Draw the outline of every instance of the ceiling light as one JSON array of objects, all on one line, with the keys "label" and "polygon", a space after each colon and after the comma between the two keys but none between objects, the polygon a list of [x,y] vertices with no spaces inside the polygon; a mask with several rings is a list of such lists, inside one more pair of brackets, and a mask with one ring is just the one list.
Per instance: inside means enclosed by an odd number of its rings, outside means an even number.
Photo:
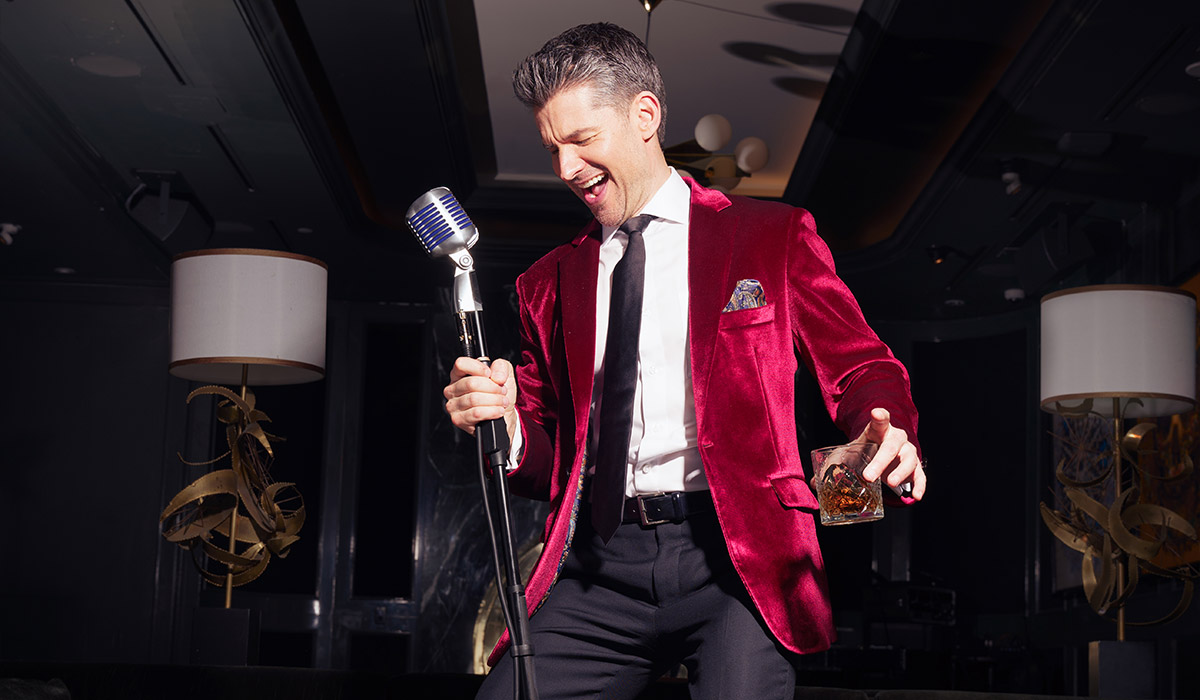
[{"label": "ceiling light", "polygon": [[141,65],[129,59],[103,54],[89,54],[71,59],[72,63],[78,68],[92,74],[105,77],[124,78],[141,76]]},{"label": "ceiling light", "polygon": [[950,256],[957,256],[968,261],[971,257],[959,249],[949,246],[938,244],[934,244],[926,247],[926,253],[933,264],[938,265],[943,264]]},{"label": "ceiling light", "polygon": [[1008,160],[1001,160],[1001,179],[1006,195],[1013,195],[1017,194],[1021,191],[1022,185],[1020,174],[1014,161]]},{"label": "ceiling light", "polygon": [[76,274],[76,270],[74,268],[63,266],[53,268],[53,271],[58,274],[65,275],[71,275]]},{"label": "ceiling light", "polygon": [[1002,174],[1001,180],[1005,187],[1005,191],[1006,195],[1014,195],[1020,192],[1022,184],[1019,174],[1015,172],[1006,172]]},{"label": "ceiling light", "polygon": [[6,222],[0,224],[0,242],[6,245],[13,245],[13,235],[20,231],[22,227],[19,225]]},{"label": "ceiling light", "polygon": [[1191,77],[1195,78],[1200,79],[1200,61],[1188,65],[1184,68],[1186,74]]},{"label": "ceiling light", "polygon": [[663,148],[667,163],[692,177],[702,184],[727,193],[736,188],[742,179],[765,167],[770,157],[769,147],[763,139],[753,136],[742,138],[731,152],[719,152],[727,147],[732,137],[733,129],[728,119],[720,114],[707,114],[698,121],[694,129],[694,140]]}]

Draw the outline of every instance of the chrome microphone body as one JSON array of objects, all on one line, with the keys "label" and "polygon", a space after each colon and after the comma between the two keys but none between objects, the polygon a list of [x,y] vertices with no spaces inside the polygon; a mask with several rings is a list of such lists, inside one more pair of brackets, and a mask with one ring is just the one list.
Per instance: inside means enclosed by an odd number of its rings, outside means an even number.
[{"label": "chrome microphone body", "polygon": [[[455,265],[453,288],[454,303],[463,355],[476,358],[489,365],[491,361],[486,349],[482,319],[483,308],[474,269],[474,261],[469,251],[479,239],[479,231],[447,187],[435,187],[413,202],[406,213],[406,222],[430,258],[448,257]],[[506,459],[510,443],[504,419],[481,422],[477,429],[482,431],[484,450],[489,457]]]},{"label": "chrome microphone body", "polygon": [[436,187],[414,201],[406,213],[406,220],[413,233],[431,258],[448,257],[455,264],[456,270],[453,286],[455,309],[458,313],[480,312],[482,308],[474,273],[473,259],[468,250],[478,241],[478,231],[449,189],[444,187]]}]

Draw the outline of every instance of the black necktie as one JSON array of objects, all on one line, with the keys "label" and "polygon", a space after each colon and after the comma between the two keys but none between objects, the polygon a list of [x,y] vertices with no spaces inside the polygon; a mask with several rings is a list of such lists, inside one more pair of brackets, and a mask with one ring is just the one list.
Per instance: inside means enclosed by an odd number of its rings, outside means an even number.
[{"label": "black necktie", "polygon": [[629,236],[624,255],[614,269],[610,302],[604,364],[604,382],[600,409],[598,443],[592,492],[592,524],[606,543],[621,523],[626,479],[626,469],[632,425],[637,379],[638,342],[640,333],[644,281],[645,251],[642,230],[656,217],[641,215],[628,220],[618,229]]}]

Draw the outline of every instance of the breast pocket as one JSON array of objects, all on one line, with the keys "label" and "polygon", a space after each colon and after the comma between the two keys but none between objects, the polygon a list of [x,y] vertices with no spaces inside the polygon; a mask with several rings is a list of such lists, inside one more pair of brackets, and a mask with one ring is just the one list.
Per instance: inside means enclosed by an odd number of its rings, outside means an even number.
[{"label": "breast pocket", "polygon": [[726,312],[721,313],[718,326],[718,330],[724,330],[768,323],[774,321],[774,302],[759,307]]}]

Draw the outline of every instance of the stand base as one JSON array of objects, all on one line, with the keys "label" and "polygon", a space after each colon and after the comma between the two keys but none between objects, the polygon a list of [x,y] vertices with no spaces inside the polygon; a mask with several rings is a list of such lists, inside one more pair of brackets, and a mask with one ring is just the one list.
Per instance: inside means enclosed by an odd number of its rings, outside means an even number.
[{"label": "stand base", "polygon": [[1133,698],[1155,698],[1155,648],[1152,642],[1110,641],[1092,641],[1088,646],[1089,696],[1094,697]]},{"label": "stand base", "polygon": [[195,608],[193,617],[190,660],[194,665],[247,666],[257,664],[259,644],[259,611],[255,610],[231,608]]}]

